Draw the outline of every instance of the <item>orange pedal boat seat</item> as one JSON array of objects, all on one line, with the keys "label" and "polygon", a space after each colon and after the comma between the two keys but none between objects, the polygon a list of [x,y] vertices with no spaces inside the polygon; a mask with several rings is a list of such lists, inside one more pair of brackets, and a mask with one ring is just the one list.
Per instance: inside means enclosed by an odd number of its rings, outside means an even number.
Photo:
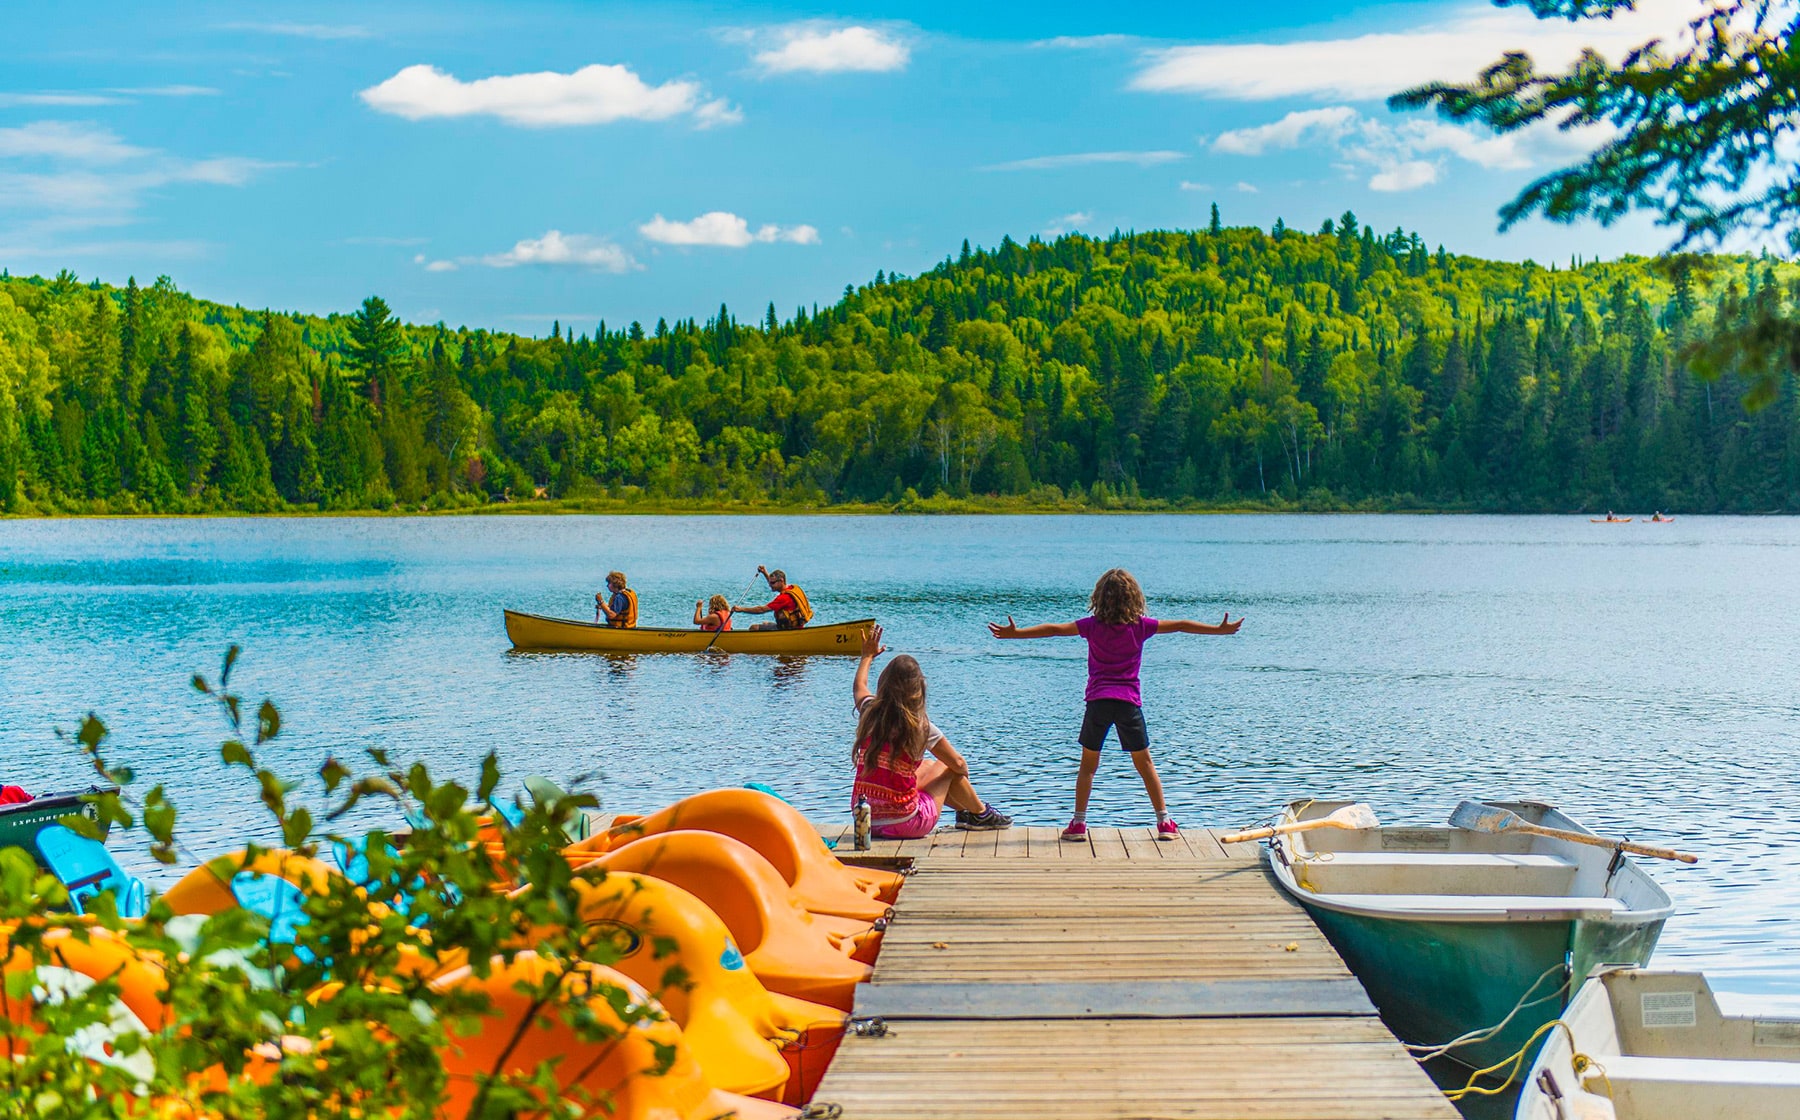
[{"label": "orange pedal boat seat", "polygon": [[[479,1091],[479,1078],[498,1067],[506,1074],[530,1075],[542,1061],[554,1059],[559,1101],[544,1101],[543,1113],[603,1117],[607,1120],[712,1120],[730,1114],[741,1120],[789,1120],[799,1113],[781,1104],[725,1092],[710,1083],[678,1026],[641,988],[619,971],[579,962],[562,981],[561,994],[565,1001],[581,1001],[597,1028],[611,1038],[587,1039],[563,1021],[555,1008],[541,1008],[527,1025],[534,1001],[518,987],[535,988],[558,974],[563,966],[525,951],[509,964],[497,957],[485,979],[463,967],[433,980],[434,987],[476,989],[490,998],[493,1014],[482,1018],[478,1034],[453,1039],[443,1056],[448,1082],[443,1117],[466,1117]],[[607,996],[621,988],[633,995],[620,1009]]]},{"label": "orange pedal boat seat", "polygon": [[575,882],[582,921],[611,931],[618,958],[607,964],[647,988],[683,1030],[686,1042],[713,1085],[734,1092],[783,1100],[792,1068],[782,1052],[795,1049],[805,1031],[840,1028],[846,1016],[832,1007],[772,995],[748,967],[724,922],[696,896],[670,882],[631,872],[609,871],[601,883]]},{"label": "orange pedal boat seat", "polygon": [[849,867],[834,857],[805,816],[781,799],[751,789],[718,789],[690,796],[648,816],[617,819],[609,830],[573,847],[606,850],[645,836],[678,829],[716,832],[736,838],[762,854],[812,911],[874,921],[884,916],[903,879],[895,872]]},{"label": "orange pedal boat seat", "polygon": [[765,858],[744,843],[716,832],[676,830],[643,837],[596,858],[591,863],[607,870],[642,873],[675,884],[699,898],[723,921],[756,977],[770,990],[847,1011],[851,1008],[855,984],[867,979],[872,969],[848,955],[856,947],[847,940],[835,942]]}]

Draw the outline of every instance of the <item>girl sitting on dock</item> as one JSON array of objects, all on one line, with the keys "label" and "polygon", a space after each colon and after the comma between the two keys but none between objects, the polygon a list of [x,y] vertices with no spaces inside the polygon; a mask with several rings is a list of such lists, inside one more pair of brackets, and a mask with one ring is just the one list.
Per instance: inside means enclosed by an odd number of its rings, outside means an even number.
[{"label": "girl sitting on dock", "polygon": [[853,755],[856,768],[851,804],[868,800],[874,837],[885,839],[914,839],[933,833],[945,802],[956,810],[956,828],[966,830],[995,830],[1009,828],[1012,820],[978,797],[969,779],[967,762],[926,715],[926,682],[916,658],[904,654],[894,657],[880,674],[874,693],[867,684],[872,661],[887,648],[881,644],[882,628],[877,624],[863,633],[861,656],[854,678],[853,693],[858,722]]},{"label": "girl sitting on dock", "polygon": [[1062,834],[1062,840],[1083,841],[1087,838],[1085,816],[1106,735],[1116,726],[1120,745],[1129,754],[1150,798],[1157,821],[1157,839],[1173,841],[1179,837],[1179,827],[1167,812],[1162,786],[1148,749],[1148,734],[1141,706],[1140,671],[1143,644],[1152,635],[1166,633],[1228,635],[1237,633],[1243,619],[1232,621],[1227,612],[1220,624],[1210,625],[1188,620],[1162,620],[1146,617],[1146,602],[1140,585],[1126,569],[1112,568],[1101,575],[1090,597],[1090,616],[1071,622],[1018,627],[1009,614],[1005,624],[988,623],[992,635],[1003,640],[1078,635],[1088,641],[1088,680],[1085,693],[1086,705],[1078,740],[1082,748],[1073,819]]}]

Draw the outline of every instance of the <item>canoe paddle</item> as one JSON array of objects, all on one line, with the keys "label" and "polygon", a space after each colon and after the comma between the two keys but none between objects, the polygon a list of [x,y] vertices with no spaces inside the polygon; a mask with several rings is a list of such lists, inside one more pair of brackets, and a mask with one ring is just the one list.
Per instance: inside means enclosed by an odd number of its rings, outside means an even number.
[{"label": "canoe paddle", "polygon": [[1609,839],[1594,835],[1531,824],[1512,811],[1497,806],[1471,801],[1462,801],[1451,816],[1449,822],[1452,827],[1490,833],[1523,833],[1613,849],[1653,858],[1673,860],[1689,864],[1697,863],[1697,856],[1668,849]]},{"label": "canoe paddle", "polygon": [[1326,828],[1358,830],[1378,827],[1378,821],[1373,811],[1367,804],[1353,803],[1320,818],[1260,828],[1218,836],[1219,843],[1226,844],[1260,840],[1275,836]]}]

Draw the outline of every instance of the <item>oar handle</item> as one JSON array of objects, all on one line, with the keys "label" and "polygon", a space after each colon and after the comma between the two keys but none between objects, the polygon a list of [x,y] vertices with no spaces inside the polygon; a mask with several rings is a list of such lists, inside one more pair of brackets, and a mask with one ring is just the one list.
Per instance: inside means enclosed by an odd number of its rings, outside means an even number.
[{"label": "oar handle", "polygon": [[1250,830],[1222,835],[1218,837],[1218,843],[1223,844],[1229,844],[1261,840],[1274,836],[1281,830],[1275,827],[1264,827]]},{"label": "oar handle", "polygon": [[1668,849],[1624,841],[1617,841],[1594,835],[1524,823],[1511,825],[1507,831],[1525,832],[1562,840],[1616,849],[1647,857],[1671,860],[1689,864],[1698,863],[1697,856]]},{"label": "oar handle", "polygon": [[1694,865],[1699,860],[1696,855],[1663,848],[1622,841],[1615,844],[1616,848],[1638,855],[1681,862]]}]

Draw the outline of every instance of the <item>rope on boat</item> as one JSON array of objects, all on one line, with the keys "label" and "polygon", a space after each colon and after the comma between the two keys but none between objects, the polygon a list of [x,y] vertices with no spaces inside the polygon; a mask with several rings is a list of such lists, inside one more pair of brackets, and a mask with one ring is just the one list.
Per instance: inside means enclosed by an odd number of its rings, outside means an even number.
[{"label": "rope on boat", "polygon": [[[1460,1046],[1489,1040],[1501,1032],[1522,1010],[1546,1002],[1559,996],[1568,988],[1567,963],[1559,962],[1536,978],[1505,1017],[1495,1025],[1471,1031],[1440,1045],[1430,1045],[1402,1043],[1417,1061],[1423,1062],[1439,1057]],[[1533,994],[1546,979],[1556,972],[1564,972],[1564,978],[1561,984],[1544,996],[1533,999]]]},{"label": "rope on boat", "polygon": [[[1463,1088],[1445,1092],[1446,1098],[1453,1102],[1461,1101],[1466,1096],[1496,1096],[1504,1092],[1518,1076],[1522,1068],[1524,1057],[1542,1037],[1553,1029],[1561,1028],[1568,1039],[1571,1052],[1571,1065],[1578,1075],[1590,1068],[1599,1069],[1603,1080],[1605,1076],[1604,1068],[1588,1056],[1579,1052],[1571,1029],[1563,1019],[1557,1018],[1541,1026],[1530,1036],[1522,1047],[1503,1060],[1488,1067],[1474,1071]],[[1499,1086],[1485,1087],[1475,1084],[1480,1077],[1497,1072],[1502,1069],[1509,1069]],[[1608,1079],[1607,1088],[1610,1097],[1611,1087]]]}]

